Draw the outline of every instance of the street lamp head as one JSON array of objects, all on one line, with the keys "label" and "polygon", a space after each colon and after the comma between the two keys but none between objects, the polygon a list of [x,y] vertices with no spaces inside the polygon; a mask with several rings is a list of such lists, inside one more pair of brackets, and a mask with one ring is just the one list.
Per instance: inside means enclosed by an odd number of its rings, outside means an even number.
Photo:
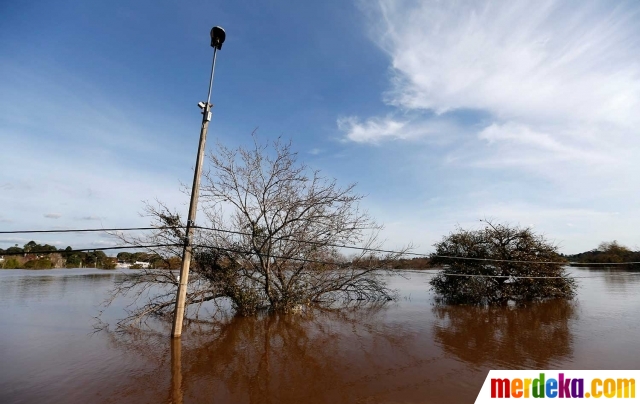
[{"label": "street lamp head", "polygon": [[218,26],[216,26],[211,29],[210,35],[211,37],[211,46],[219,50],[220,50],[222,45],[225,40],[226,34],[224,29]]}]

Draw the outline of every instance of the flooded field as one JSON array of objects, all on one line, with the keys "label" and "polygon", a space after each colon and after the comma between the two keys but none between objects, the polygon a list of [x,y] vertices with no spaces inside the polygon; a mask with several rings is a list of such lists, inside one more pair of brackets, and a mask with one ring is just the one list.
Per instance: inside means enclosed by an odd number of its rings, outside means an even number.
[{"label": "flooded field", "polygon": [[[106,332],[93,333],[94,318],[115,277],[126,274],[99,270],[0,271],[0,403],[201,403],[412,403],[473,402],[489,369],[640,369],[637,344],[640,338],[640,274],[613,271],[572,268],[570,272],[578,278],[578,296],[573,302],[551,301],[520,308],[483,309],[463,306],[437,306],[429,289],[430,272],[407,272],[406,277],[390,278],[391,285],[400,291],[400,299],[381,308],[338,312],[314,312],[253,318],[233,318],[222,326],[191,325],[184,332],[181,345],[172,345],[168,329],[162,334],[122,334]],[[123,316],[124,300],[104,313],[105,320],[112,322]]]}]

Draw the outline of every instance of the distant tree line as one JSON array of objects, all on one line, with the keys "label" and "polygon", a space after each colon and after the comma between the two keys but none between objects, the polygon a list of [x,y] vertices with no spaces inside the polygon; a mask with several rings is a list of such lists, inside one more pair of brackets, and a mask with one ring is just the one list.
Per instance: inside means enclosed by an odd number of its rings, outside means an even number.
[{"label": "distant tree line", "polygon": [[[591,263],[605,264],[606,263],[613,263],[640,262],[640,251],[634,251],[614,240],[600,243],[598,247],[592,250],[572,255],[558,254],[556,260],[574,264],[583,264],[586,266]],[[443,265],[443,259],[438,259],[435,253],[431,258],[423,257],[410,258],[410,259],[403,258],[391,261],[377,262],[380,265],[390,265],[396,269],[411,269],[415,270],[424,269],[431,269]],[[640,268],[640,264],[633,264],[628,267]],[[455,252],[460,256],[466,256],[467,254],[457,251]]]},{"label": "distant tree line", "polygon": [[162,269],[179,269],[181,264],[181,258],[177,256],[166,258],[154,253],[144,252],[119,252],[116,257],[110,257],[102,251],[75,252],[71,246],[59,249],[52,245],[46,244],[40,244],[34,241],[30,241],[21,247],[17,244],[6,249],[0,248],[0,269],[42,269],[65,268],[84,268],[115,269],[118,263],[128,264],[131,269],[140,269],[143,265],[151,268]]},{"label": "distant tree line", "polygon": [[[595,249],[585,252],[577,254],[564,256],[570,261],[587,265],[590,263],[597,263],[601,264],[606,263],[640,262],[640,251],[633,251],[615,240],[610,242],[603,242]],[[631,266],[640,268],[640,265],[636,264]]]},{"label": "distant tree line", "polygon": [[[80,268],[91,268],[114,269],[117,262],[127,264],[134,269],[141,267],[140,263],[148,263],[149,267],[159,269],[179,269],[181,264],[181,258],[177,256],[167,258],[155,253],[143,252],[119,252],[116,257],[109,257],[103,251],[73,252],[73,248],[69,246],[63,249],[57,249],[54,245],[45,244],[41,245],[31,240],[22,247],[17,245],[4,249],[0,248],[0,257],[4,256],[4,260],[0,262],[0,269],[23,269]],[[640,262],[640,251],[634,251],[614,240],[600,243],[598,247],[592,250],[572,255],[559,254],[558,259],[565,259],[569,262],[586,265],[593,263],[601,264],[606,263]],[[417,257],[408,259],[404,258],[391,261],[387,260],[382,261],[376,260],[378,265],[391,266],[396,269],[428,269],[442,264],[425,257]],[[640,264],[636,264],[629,267],[640,268]]]},{"label": "distant tree line", "polygon": [[[592,263],[604,264],[607,263],[613,263],[640,262],[640,251],[634,251],[614,240],[600,243],[598,247],[592,250],[572,255],[558,254],[556,258],[559,261],[567,261],[567,264],[572,263],[572,265],[579,264],[584,264],[585,267]],[[423,269],[429,269],[443,265],[443,259],[437,259],[436,255],[432,255],[431,258],[419,257],[407,259],[403,258],[392,261],[378,262],[378,264],[390,265],[397,269],[412,269],[416,270]],[[630,264],[628,268],[640,268],[640,264]],[[466,254],[456,251],[461,256],[466,256]]]},{"label": "distant tree line", "polygon": [[42,245],[31,240],[22,247],[16,245],[5,250],[0,248],[0,256],[5,257],[0,264],[0,268],[7,269],[41,269],[64,268],[89,268],[112,269],[116,268],[116,261],[115,257],[108,257],[103,251],[73,252],[73,248],[70,245],[63,249],[58,249],[54,246],[47,244]]}]

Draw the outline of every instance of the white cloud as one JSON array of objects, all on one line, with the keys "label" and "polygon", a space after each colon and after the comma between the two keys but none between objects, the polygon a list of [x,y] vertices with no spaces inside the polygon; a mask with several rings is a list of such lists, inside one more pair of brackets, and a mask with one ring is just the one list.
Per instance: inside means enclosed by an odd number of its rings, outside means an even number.
[{"label": "white cloud", "polygon": [[[618,238],[633,246],[640,241],[637,234],[639,191],[632,186],[640,175],[640,39],[640,2],[539,0],[501,1],[452,0],[448,1],[380,0],[360,3],[369,20],[371,39],[389,56],[390,77],[389,90],[379,96],[386,105],[384,115],[339,117],[337,124],[347,142],[378,144],[385,142],[408,143],[412,145],[403,149],[402,162],[414,161],[416,182],[411,191],[428,195],[435,191],[443,197],[442,207],[415,203],[408,209],[413,217],[405,222],[421,224],[413,231],[410,225],[392,235],[428,246],[434,239],[425,236],[425,226],[434,234],[446,233],[457,223],[470,223],[488,215],[502,221],[517,221],[553,235],[572,251],[591,248],[604,239]],[[456,141],[429,143],[428,147],[412,147],[418,139],[445,139],[449,136]],[[448,125],[445,130],[434,130],[434,122]]]},{"label": "white cloud", "polygon": [[378,43],[390,55],[395,76],[392,89],[386,97],[390,103],[410,109],[430,109],[440,112],[462,108],[489,110],[502,119],[521,119],[538,122],[603,122],[634,128],[640,121],[640,66],[637,62],[638,52],[638,28],[633,25],[632,10],[607,7],[605,3],[553,1],[485,2],[474,1],[420,2],[381,0],[379,4],[378,21],[385,31]]},{"label": "white cloud", "polygon": [[370,19],[371,38],[389,55],[392,75],[391,88],[383,97],[387,103],[397,107],[396,113],[362,119],[357,117],[339,118],[338,125],[348,141],[376,143],[392,140],[411,140],[431,135],[433,122],[458,111],[481,111],[487,118],[456,132],[473,135],[443,154],[443,162],[477,167],[518,166],[528,170],[536,166],[538,173],[557,173],[560,163],[565,173],[570,171],[580,177],[607,171],[639,172],[640,164],[635,162],[640,145],[640,25],[636,17],[640,12],[640,3],[614,4],[606,1],[574,2],[555,0],[509,2],[474,1],[420,1],[379,0],[375,3],[362,3]]},{"label": "white cloud", "polygon": [[551,151],[563,153],[572,151],[571,149],[561,144],[548,134],[536,132],[525,126],[513,123],[508,123],[503,125],[499,125],[494,123],[482,130],[479,134],[479,138],[486,140],[490,143],[502,140],[512,140],[524,144],[536,146]]},{"label": "white cloud", "polygon": [[407,133],[401,130],[406,126],[406,122],[401,122],[388,118],[384,119],[374,118],[370,119],[363,123],[360,122],[357,117],[344,117],[338,119],[338,127],[345,132],[347,139],[356,142],[370,142],[375,143],[384,138],[399,138],[403,139],[408,137]]},{"label": "white cloud", "polygon": [[358,117],[342,117],[337,120],[338,128],[345,133],[347,140],[359,143],[369,143],[376,144],[386,140],[413,140],[422,139],[439,144],[448,143],[462,131],[460,127],[450,120],[444,117],[437,117],[433,119],[407,118],[398,119],[388,116],[383,118],[373,117],[361,122]]},{"label": "white cloud", "polygon": [[504,158],[509,155],[514,156],[513,160],[522,159],[523,155],[535,159],[540,162],[552,160],[578,160],[585,163],[615,164],[619,156],[608,155],[605,145],[596,145],[592,142],[581,141],[566,134],[564,130],[555,128],[551,131],[540,128],[534,129],[523,124],[512,122],[501,124],[494,123],[481,130],[478,134],[479,139],[487,141],[490,146],[499,146],[500,158],[494,155],[490,155],[490,160],[495,163],[503,163],[509,159]]},{"label": "white cloud", "polygon": [[53,219],[58,219],[62,217],[62,215],[58,213],[46,213],[48,214],[44,214],[45,219],[46,218]]},{"label": "white cloud", "polygon": [[[509,140],[534,133],[544,133],[544,139],[538,135],[536,147],[544,140],[552,152],[567,153],[566,145],[576,140],[591,140],[590,148],[598,149],[604,141],[626,147],[631,139],[638,146],[637,129],[640,125],[640,29],[634,17],[640,10],[613,6],[605,2],[528,1],[508,2],[467,1],[425,2],[382,0],[364,5],[371,18],[372,38],[391,58],[392,75],[391,88],[384,96],[386,103],[399,107],[397,115],[409,111],[426,111],[437,114],[468,109],[486,112],[493,120],[486,125],[503,125],[520,128]],[[415,120],[397,119],[392,116],[372,117],[361,122],[357,117],[340,118],[337,126],[346,133],[346,139],[358,142],[376,142],[381,140],[406,139],[427,135],[429,119]]]}]

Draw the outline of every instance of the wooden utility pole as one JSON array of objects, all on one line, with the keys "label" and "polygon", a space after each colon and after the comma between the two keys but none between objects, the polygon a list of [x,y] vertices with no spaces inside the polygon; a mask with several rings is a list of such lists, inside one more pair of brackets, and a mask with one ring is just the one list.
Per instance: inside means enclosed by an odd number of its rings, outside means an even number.
[{"label": "wooden utility pole", "polygon": [[181,343],[180,339],[173,339],[171,342],[171,383],[172,387],[171,396],[171,404],[183,404],[182,378],[181,359]]},{"label": "wooden utility pole", "polygon": [[225,31],[220,27],[214,27],[211,31],[211,45],[214,49],[208,94],[206,103],[202,102],[197,104],[202,110],[203,117],[201,127],[199,144],[192,188],[190,204],[185,234],[182,263],[174,313],[174,317],[172,327],[172,337],[176,338],[181,336],[186,302],[186,296],[189,272],[192,254],[192,245],[193,227],[195,223],[202,167],[202,161],[204,156],[206,139],[209,123],[211,119],[211,107],[210,100],[215,67],[217,50],[221,49],[222,44],[226,36]]}]

